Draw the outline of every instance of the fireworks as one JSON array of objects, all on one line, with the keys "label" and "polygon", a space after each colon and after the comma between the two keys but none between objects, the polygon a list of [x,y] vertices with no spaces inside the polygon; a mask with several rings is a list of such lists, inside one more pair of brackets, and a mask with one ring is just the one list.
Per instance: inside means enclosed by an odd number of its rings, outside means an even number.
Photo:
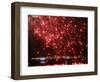
[{"label": "fireworks", "polygon": [[30,66],[34,66],[51,65],[65,65],[80,64],[84,64],[88,63],[87,60],[87,27],[87,18],[83,17],[73,17],[55,16],[37,16],[29,15],[28,18],[28,52],[28,65]]}]

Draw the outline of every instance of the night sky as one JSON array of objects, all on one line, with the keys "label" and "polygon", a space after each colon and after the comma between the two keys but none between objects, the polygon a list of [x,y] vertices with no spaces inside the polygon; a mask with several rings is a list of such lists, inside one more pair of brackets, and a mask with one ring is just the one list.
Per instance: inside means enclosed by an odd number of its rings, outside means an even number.
[{"label": "night sky", "polygon": [[40,16],[28,15],[28,66],[44,66],[61,65],[70,65],[83,64],[87,64],[88,62],[88,55],[87,51],[88,45],[88,39],[87,34],[88,26],[88,18],[84,17],[74,17],[56,16]]}]

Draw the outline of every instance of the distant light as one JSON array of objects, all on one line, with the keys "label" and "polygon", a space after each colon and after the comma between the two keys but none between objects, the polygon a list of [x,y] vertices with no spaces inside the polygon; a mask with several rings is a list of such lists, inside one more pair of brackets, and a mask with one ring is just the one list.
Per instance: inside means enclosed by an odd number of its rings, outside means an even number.
[{"label": "distant light", "polygon": [[43,61],[40,61],[41,64],[45,64],[47,62]]},{"label": "distant light", "polygon": [[41,57],[40,59],[41,61],[47,59],[45,57]]}]

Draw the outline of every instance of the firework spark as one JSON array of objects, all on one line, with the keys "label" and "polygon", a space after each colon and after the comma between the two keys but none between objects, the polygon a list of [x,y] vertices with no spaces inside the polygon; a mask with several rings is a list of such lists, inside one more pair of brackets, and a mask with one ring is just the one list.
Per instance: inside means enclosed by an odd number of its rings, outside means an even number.
[{"label": "firework spark", "polygon": [[83,17],[73,17],[55,16],[37,16],[29,15],[28,18],[28,50],[29,48],[28,57],[28,65],[31,66],[36,66],[53,65],[64,65],[81,64],[87,64],[87,30],[87,18]]}]

